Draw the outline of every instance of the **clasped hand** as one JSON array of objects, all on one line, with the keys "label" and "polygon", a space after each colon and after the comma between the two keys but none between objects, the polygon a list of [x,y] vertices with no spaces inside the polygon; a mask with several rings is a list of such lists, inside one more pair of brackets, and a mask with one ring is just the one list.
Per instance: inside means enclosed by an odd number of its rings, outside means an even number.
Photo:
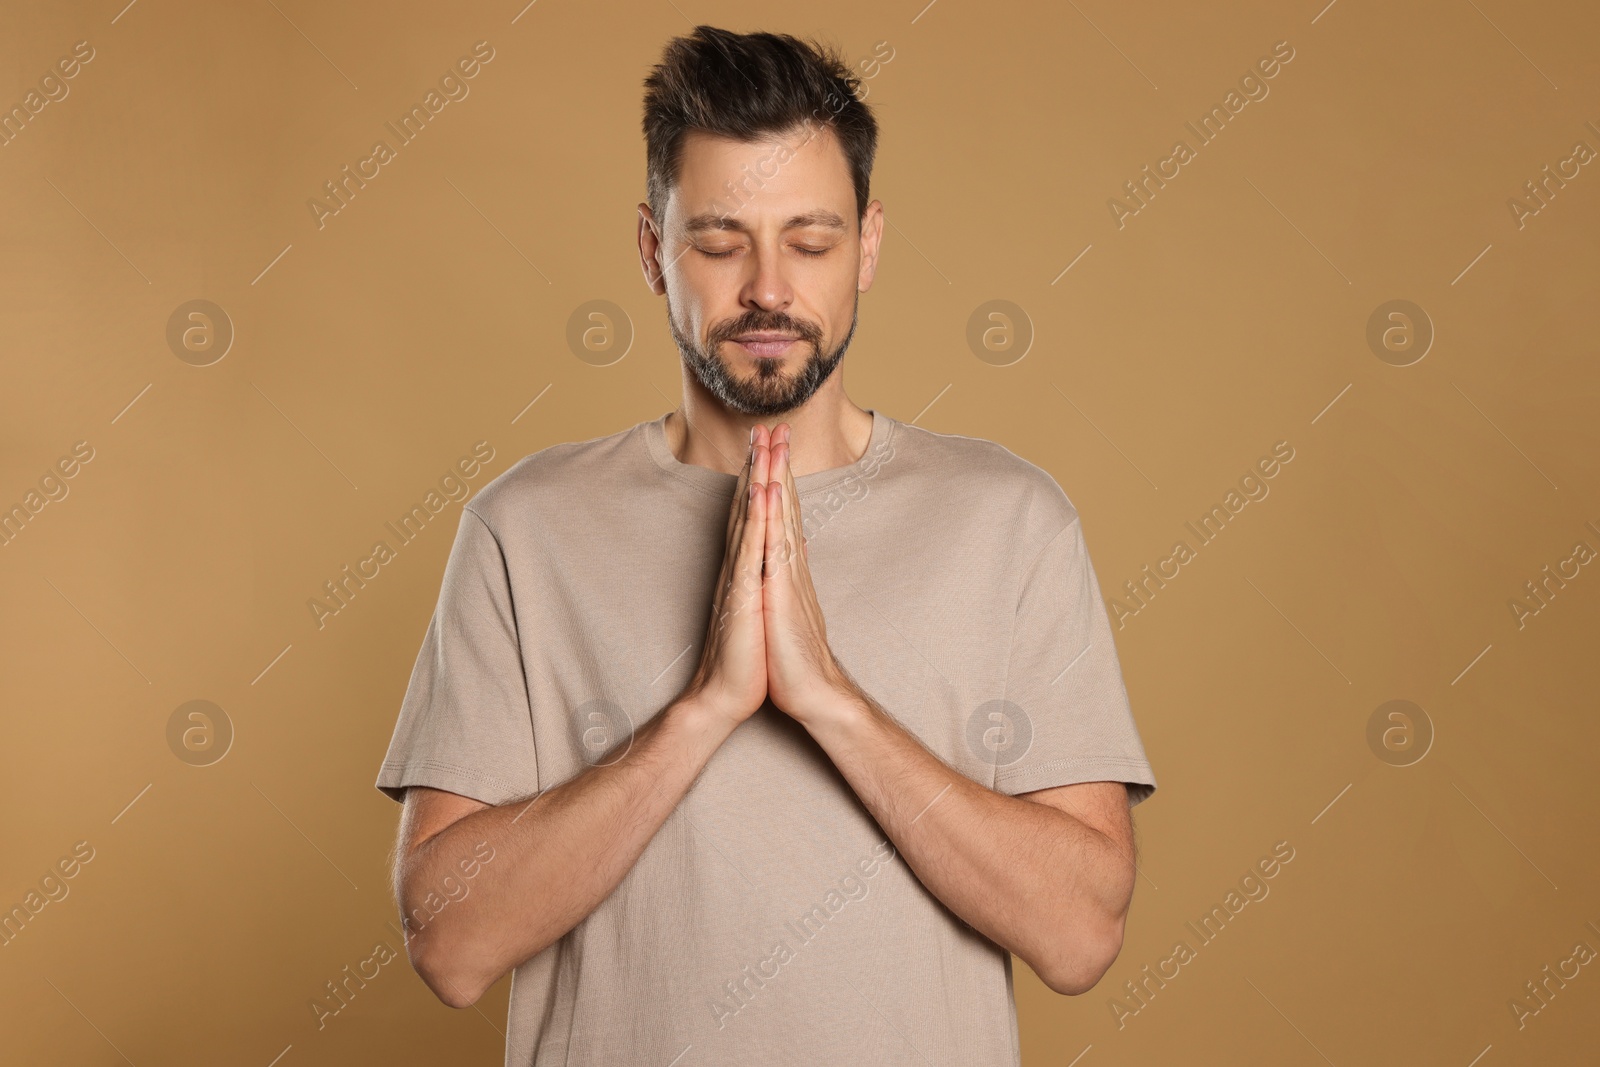
[{"label": "clasped hand", "polygon": [[798,498],[789,464],[789,426],[784,422],[771,431],[757,424],[752,433],[751,446],[730,507],[724,556],[701,662],[686,692],[739,722],[748,717],[769,697],[775,706],[805,725],[857,693],[854,685],[835,658],[827,640],[825,623],[809,571]]}]

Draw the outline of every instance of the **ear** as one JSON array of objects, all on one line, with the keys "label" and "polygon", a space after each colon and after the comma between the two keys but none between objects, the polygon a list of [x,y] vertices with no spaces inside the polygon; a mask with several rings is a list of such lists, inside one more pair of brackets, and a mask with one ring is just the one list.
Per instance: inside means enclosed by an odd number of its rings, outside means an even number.
[{"label": "ear", "polygon": [[861,220],[861,261],[858,277],[858,292],[865,292],[869,290],[875,277],[884,221],[883,204],[878,200],[873,200],[869,204]]},{"label": "ear", "polygon": [[665,251],[662,232],[647,203],[639,203],[638,244],[642,271],[648,286],[655,295],[665,295],[665,283],[662,257]]}]

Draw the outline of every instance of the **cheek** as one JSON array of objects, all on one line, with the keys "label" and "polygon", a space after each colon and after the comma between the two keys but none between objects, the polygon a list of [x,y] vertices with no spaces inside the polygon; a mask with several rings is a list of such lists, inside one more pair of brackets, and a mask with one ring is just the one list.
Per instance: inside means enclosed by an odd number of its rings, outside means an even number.
[{"label": "cheek", "polygon": [[826,312],[827,331],[840,341],[850,329],[858,308],[859,293],[856,287],[856,276],[853,269],[848,277],[834,282],[835,288]]},{"label": "cheek", "polygon": [[667,293],[668,308],[672,321],[680,331],[692,337],[703,336],[706,320],[703,301],[700,295],[704,288],[695,281],[680,274],[668,282]]}]

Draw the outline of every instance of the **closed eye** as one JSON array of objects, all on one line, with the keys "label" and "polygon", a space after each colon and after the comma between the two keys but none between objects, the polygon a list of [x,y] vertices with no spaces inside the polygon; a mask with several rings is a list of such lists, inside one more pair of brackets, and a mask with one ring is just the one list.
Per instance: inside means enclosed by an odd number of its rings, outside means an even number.
[{"label": "closed eye", "polygon": [[[811,257],[818,257],[826,254],[831,248],[814,249],[801,246],[795,246],[795,250],[803,255]],[[734,254],[740,249],[733,249],[717,252],[696,248],[706,258],[725,258]]]}]

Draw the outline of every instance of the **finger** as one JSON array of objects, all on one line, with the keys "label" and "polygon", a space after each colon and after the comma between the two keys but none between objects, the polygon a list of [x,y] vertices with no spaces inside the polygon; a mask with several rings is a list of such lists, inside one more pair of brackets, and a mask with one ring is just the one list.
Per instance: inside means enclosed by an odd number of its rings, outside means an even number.
[{"label": "finger", "polygon": [[786,438],[783,448],[783,464],[782,473],[785,539],[789,542],[791,554],[799,554],[803,548],[803,532],[799,523],[798,493],[790,464],[791,448]]},{"label": "finger", "polygon": [[784,521],[785,525],[784,536],[788,546],[782,554],[788,568],[784,575],[794,583],[799,607],[818,634],[825,634],[825,629],[807,561],[808,554],[799,495],[790,462],[792,427],[785,423],[777,431],[778,438],[782,443],[782,462],[781,477]]},{"label": "finger", "polygon": [[758,606],[764,566],[765,529],[770,513],[765,506],[765,491],[770,465],[770,450],[764,427],[758,424],[753,430],[749,477],[746,492],[753,500],[740,541],[740,564],[736,571],[735,579],[738,584],[738,598],[740,610],[754,602]]},{"label": "finger", "polygon": [[794,478],[790,461],[792,450],[789,439],[791,429],[785,424],[782,428],[782,463],[781,478],[785,485],[785,494],[784,521],[786,525],[786,535],[794,547],[793,551],[804,558],[806,546],[797,485]]},{"label": "finger", "polygon": [[734,494],[730,502],[729,518],[725,535],[725,545],[731,546],[737,542],[736,531],[742,528],[742,523],[748,512],[748,496],[746,490],[750,480],[752,463],[754,454],[754,438],[752,433],[751,445],[747,452],[735,486]]},{"label": "finger", "polygon": [[783,476],[788,484],[788,501],[792,515],[798,516],[799,499],[792,469],[793,429],[790,424],[784,423],[775,429],[775,439],[784,445],[784,457]]},{"label": "finger", "polygon": [[[765,439],[766,435],[762,433],[755,443],[755,456],[750,467],[750,477],[758,485],[765,486],[771,479],[771,466],[773,466],[773,451]],[[758,431],[763,428],[757,427]]]},{"label": "finger", "polygon": [[713,599],[713,617],[718,632],[724,631],[737,611],[742,583],[741,572],[743,552],[742,547],[749,524],[747,518],[750,508],[750,495],[747,490],[742,497],[745,507],[733,509],[741,518],[725,549],[718,578],[716,594]]},{"label": "finger", "polygon": [[789,460],[790,450],[787,442],[780,439],[775,439],[772,448],[772,469],[770,473],[771,479],[787,481],[789,477]]},{"label": "finger", "polygon": [[753,481],[745,494],[748,516],[738,550],[738,561],[735,568],[735,610],[745,610],[754,598],[758,597],[761,589],[766,520],[765,492]]},{"label": "finger", "polygon": [[797,544],[803,556],[805,549],[805,537],[800,502],[800,496],[789,459],[791,449],[786,431],[785,440],[785,464],[786,496],[788,503],[788,517],[790,525],[790,535]]},{"label": "finger", "polygon": [[792,547],[790,563],[793,579],[800,592],[800,602],[809,606],[816,598],[815,591],[808,560],[808,544],[804,529],[803,513],[800,504],[800,497],[791,470],[786,483],[785,494],[788,505],[785,515],[787,524],[786,535]]},{"label": "finger", "polygon": [[749,505],[750,464],[753,454],[753,446],[746,456],[745,465],[736,481],[734,492],[730,502],[728,523],[725,532],[724,552],[718,578],[716,599],[718,603],[726,599],[727,591],[734,579],[738,553],[750,510]]},{"label": "finger", "polygon": [[765,532],[765,550],[766,566],[763,576],[769,580],[774,578],[787,579],[792,546],[786,535],[786,522],[781,518],[784,514],[783,483],[780,479],[768,484],[765,513],[772,518],[767,524]]},{"label": "finger", "polygon": [[766,428],[758,423],[755,428],[755,436],[753,467],[753,476],[760,484],[765,485],[771,478],[770,469],[772,450],[772,442]]},{"label": "finger", "polygon": [[[744,457],[739,474],[740,482],[748,482],[751,474],[754,457],[754,442],[753,437]],[[734,508],[734,512],[741,512],[745,510],[742,506]]]}]

